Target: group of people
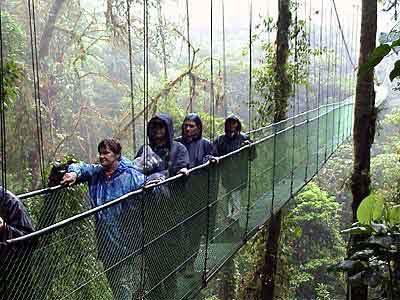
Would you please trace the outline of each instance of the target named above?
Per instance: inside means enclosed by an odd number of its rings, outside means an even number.
[[[250,143],[249,138],[241,132],[241,121],[233,115],[225,119],[225,133],[212,142],[202,136],[203,124],[198,114],[192,113],[186,116],[182,124],[182,132],[180,138],[174,139],[173,120],[168,114],[158,113],[147,124],[148,145],[142,145],[133,161],[123,156],[121,144],[116,139],[110,138],[102,140],[98,146],[99,164],[70,164],[60,184],[71,185],[78,181],[88,183],[91,206],[97,207],[130,192],[141,188],[149,182],[158,182],[181,173],[188,177],[191,169],[209,161],[218,162],[218,158],[238,149],[243,146]],[[96,225],[98,258],[103,264],[114,299],[133,299],[132,291],[129,287],[129,273],[126,262],[121,262],[125,257],[128,262],[140,248],[142,237],[140,218],[140,210],[134,197],[96,213]],[[16,197],[4,192],[5,197],[0,200],[0,247],[1,259],[9,257],[6,240],[32,232],[33,226],[23,206]],[[231,190],[247,177],[246,162],[233,162],[224,169],[225,174],[221,174],[223,188]],[[199,226],[191,226],[186,229],[183,225],[183,235],[189,235],[192,242],[183,249],[178,250],[186,255],[198,251],[202,233],[198,230]],[[240,212],[240,196],[234,194],[227,202],[227,218],[237,218]],[[183,194],[187,209],[192,211],[198,201],[198,192],[195,187],[190,191]],[[150,280],[157,281],[160,277],[160,266],[152,272],[159,275]],[[205,174],[196,174],[199,182],[206,180]],[[189,272],[194,272],[192,259]],[[226,174],[231,180],[224,179]],[[152,193],[157,193],[157,187]],[[4,288],[13,282],[8,282]],[[158,295],[154,299],[161,299]]]

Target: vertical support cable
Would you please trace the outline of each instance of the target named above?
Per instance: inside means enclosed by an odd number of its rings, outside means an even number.
[[[295,159],[295,145],[296,123],[296,106],[297,90],[298,68],[298,36],[299,32],[298,28],[298,4],[299,6],[298,0],[294,1],[295,9],[295,17],[294,32],[296,33],[295,37],[294,50],[294,58],[295,68],[292,79],[292,86],[294,94],[293,95],[293,100],[292,133],[292,143],[291,172],[290,197],[293,197],[293,183],[294,179]]]
[[[40,87],[39,67],[39,63],[37,47],[36,21],[35,11],[35,0],[32,0],[32,15],[33,19],[34,39],[34,44],[36,64],[36,76],[37,88],[38,102],[39,124],[40,143],[41,147],[41,158],[40,156],[41,164],[42,181],[42,185],[43,187],[45,183],[44,170],[45,166],[44,157],[43,131],[42,116],[41,106]]]
[[[135,117],[135,108],[133,90],[133,73],[132,52],[132,44],[131,31],[130,10],[130,1],[132,0],[128,0],[126,1],[127,9],[127,15],[128,37],[128,42],[129,60],[129,64],[130,86],[130,91],[131,105],[132,127],[132,145],[133,155],[135,155],[136,151],[136,138]]]
[[[141,248],[140,255],[141,253],[140,268],[140,282],[139,287],[140,291],[139,294],[139,299],[145,299],[144,294],[145,296],[145,207],[144,203],[145,195],[146,192],[144,188],[142,192],[140,195],[140,204],[141,220],[140,224],[141,228]]]
[[[329,30],[329,36],[326,49],[327,63],[327,77],[326,82],[327,80],[326,89],[326,108],[325,112],[326,124],[325,123],[326,128],[325,137],[326,135],[325,155],[325,161],[324,159],[325,163],[327,159],[327,153],[328,149],[327,144],[328,146],[328,117],[330,114],[328,109],[329,103],[329,98],[330,70],[330,53],[329,53],[331,45],[332,27],[333,8],[331,6],[330,12],[329,25],[330,23]]]
[[[7,180],[6,151],[6,125],[5,116],[6,118],[5,110],[5,106],[4,83],[4,71],[3,48],[3,40],[2,29],[3,31],[2,22],[2,3],[0,0],[0,69],[1,67],[0,74],[0,100],[1,118],[0,122],[1,130],[1,166],[2,170],[1,177],[2,175],[1,181],[3,189],[1,194],[4,200],[7,187]]]
[[[352,66],[350,80],[349,89],[350,99],[349,108],[349,112],[350,118],[349,116],[348,132],[348,136],[351,136],[352,122],[352,104],[353,100],[354,90],[355,76],[354,78],[355,72],[355,68],[356,67]],[[356,28],[356,27],[355,4],[351,7],[353,8],[352,20],[352,24],[351,43],[352,43],[351,48],[352,52],[351,54],[355,55],[355,42],[356,32],[355,34]]]
[[[148,56],[148,18],[148,0],[143,0],[143,46],[144,44],[143,53],[143,60],[144,64],[143,73],[143,98],[144,108],[143,127],[143,131],[144,145],[143,151],[147,151],[148,142],[146,136],[146,128],[148,120],[148,63],[149,63]],[[142,252],[141,269],[141,273],[142,291],[144,291],[145,285],[145,273],[147,273],[147,267],[145,261],[145,251],[146,253],[145,244],[145,238],[144,240],[145,232],[145,208],[144,204],[145,194],[145,190],[142,193],[141,209],[142,219]],[[147,156],[145,153],[144,158],[144,166],[147,162]],[[145,181],[147,181],[147,177],[145,174]]]
[[[344,101],[343,96],[342,86],[343,68],[343,43],[340,43],[340,53],[339,58],[340,56],[339,65],[339,90],[338,88],[339,96],[339,103],[340,101],[339,110],[339,120],[338,131],[339,137],[338,135],[339,144],[341,144],[343,140],[343,128],[340,128],[343,126],[342,121],[343,117],[343,113],[342,111],[344,107],[343,104]]]
[[[307,150],[306,157],[305,174],[304,181],[307,182],[308,175],[309,155],[309,109],[310,111],[309,98],[310,94],[309,93],[309,88],[307,83],[306,86],[306,112],[307,110],[306,117],[306,144]],[[305,25],[305,29],[307,33],[307,43],[309,48],[311,48],[311,32],[312,28],[311,23],[311,2],[310,0],[309,10],[308,21],[310,22],[307,22],[307,0],[305,0],[305,18],[306,20]],[[310,66],[311,65],[307,64],[307,69],[308,77],[310,77]],[[307,23],[308,25],[308,33],[307,30]],[[315,53],[314,56],[315,58]]]
[[[252,106],[252,97],[253,99],[252,90],[252,18],[253,4],[252,0],[249,0],[249,11],[250,9],[249,16],[249,100],[248,105],[249,133],[249,138],[251,142],[251,132],[253,128],[252,123],[252,116],[251,112]],[[248,181],[247,179],[248,185],[248,200],[246,212],[246,223],[243,241],[247,241],[247,236],[249,220],[250,212],[251,191],[252,167],[252,153],[254,149],[254,146],[250,146],[248,150]]]
[[[319,68],[318,73],[318,90],[317,105],[318,109],[317,126],[317,151],[316,156],[317,154],[316,168],[317,172],[319,169],[319,154],[320,134],[320,108],[321,88],[321,68]],[[319,42],[320,54],[322,50],[322,30],[324,14],[324,7],[323,0],[321,0],[321,18]]]
[[[338,33],[336,30],[335,39],[335,47],[334,56],[335,60],[334,67],[335,65],[334,74],[334,78],[333,93],[335,101],[335,107],[338,102],[339,104],[338,106],[334,108],[334,119],[337,111],[339,112],[338,117],[338,121],[334,123],[336,125],[337,122],[338,126],[336,141],[336,147],[338,146],[339,142],[339,127],[340,121],[339,123],[340,118],[340,102],[338,94],[338,87],[337,89],[338,81],[338,55],[337,57],[338,49]],[[336,132],[332,135],[335,136]]]
[[[225,26],[225,9],[224,0],[222,0],[222,24],[223,44],[223,86],[224,104],[223,102],[224,108],[224,117],[226,118],[228,113],[227,108],[228,105],[227,100],[227,78],[226,59],[226,45]]]
[[[215,120],[214,109],[214,96],[213,73],[213,0],[210,0],[210,72],[211,77],[210,82],[211,80],[210,97],[210,106],[212,117],[211,124],[211,140],[214,140],[214,124]],[[210,209],[212,193],[211,188],[211,175],[213,174],[214,166],[210,163],[208,170],[208,186],[207,209],[207,229],[206,236],[205,255],[203,275],[202,282],[204,288],[207,283],[207,274],[208,256],[209,244],[210,232],[209,234],[210,226]]]
[[[39,166],[41,175],[42,185],[43,187],[45,182],[44,175],[44,169],[43,146],[43,140],[41,116],[41,108],[40,93],[39,72],[38,70],[39,66],[37,54],[36,28],[35,21],[35,15],[34,11],[35,9],[34,4],[34,0],[28,0],[28,8],[29,20],[30,36],[31,54],[34,89],[35,107],[36,126],[37,136],[37,144],[39,156]]]
[[[189,5],[188,0],[186,0],[186,24],[187,38],[186,36],[187,41],[188,61],[188,70],[191,70],[191,63],[190,34],[190,26],[189,9]],[[189,71],[189,109],[192,114],[193,111],[193,95],[192,76],[191,71]]]
[[[210,76],[211,74],[210,81],[210,87],[211,85],[210,94],[210,103],[211,117],[212,115],[211,122],[211,140],[214,140],[215,134],[215,104],[214,83],[214,68],[213,47],[213,0],[210,0],[211,5],[210,9],[211,13],[210,36]]]
[[[274,213],[275,192],[275,182],[276,164],[276,136],[277,134],[276,123],[272,124],[273,132],[273,159],[272,178],[272,195],[271,212],[270,216],[273,217]]]

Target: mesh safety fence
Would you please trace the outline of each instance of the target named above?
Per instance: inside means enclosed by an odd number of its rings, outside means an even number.
[[[316,174],[323,164],[351,132],[353,106],[351,101],[340,104],[330,104],[267,127],[251,134],[254,142],[221,158],[218,163],[210,162],[191,170],[189,177],[180,175],[154,186],[149,186],[121,197],[98,207],[90,208],[87,185],[81,184],[73,187],[48,189],[20,195],[32,218],[37,232],[7,242],[0,247],[8,255],[1,257],[1,274],[5,280],[1,280],[1,299],[187,299],[195,295],[235,252],[277,211]]]

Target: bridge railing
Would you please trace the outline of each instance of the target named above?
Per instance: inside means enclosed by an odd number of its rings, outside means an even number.
[[[179,175],[166,181],[128,194],[96,208],[90,208],[86,184],[65,188],[52,188],[21,195],[38,229],[35,233],[9,241],[0,247],[8,252],[1,270],[8,275],[5,285],[7,293],[18,299],[185,299],[198,292],[235,252],[275,213],[316,174],[323,164],[351,132],[353,102],[331,104],[250,133],[255,142],[221,158],[218,163],[208,163],[191,170],[190,176]]]

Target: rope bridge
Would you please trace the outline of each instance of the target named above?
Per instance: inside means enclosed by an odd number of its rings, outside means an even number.
[[[272,215],[281,209],[318,171],[342,142],[351,134],[353,103],[352,98],[340,103],[329,104],[252,132],[256,138],[253,143],[225,156],[217,163],[207,163],[191,170],[189,176],[178,175],[161,183],[132,192],[101,206],[90,209],[86,184],[82,184],[71,187],[55,187],[20,195],[29,211],[38,230],[33,233],[7,242],[8,246],[18,249],[23,245],[30,245],[29,250],[19,252],[10,267],[23,272],[27,277],[12,277],[22,272],[10,272],[7,281],[10,289],[16,288],[23,289],[23,299],[114,299],[109,286],[124,277],[124,294],[125,299],[188,299],[197,293],[236,251],[244,245]],[[105,251],[96,246],[109,232],[117,229],[120,234],[115,236],[119,246]],[[229,204],[233,201],[241,204],[235,216],[227,217]],[[111,223],[98,222],[100,217],[109,214],[118,215]],[[193,266],[193,274],[189,277],[182,272],[188,266]],[[232,166],[240,166],[242,173],[232,175]]]

